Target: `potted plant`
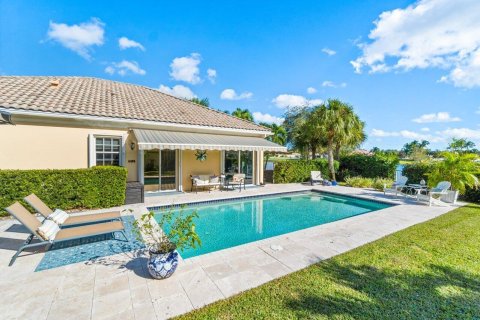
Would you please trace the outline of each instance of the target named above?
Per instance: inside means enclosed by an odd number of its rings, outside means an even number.
[[[134,222],[134,229],[140,241],[142,241],[147,245],[149,253],[147,268],[151,276],[156,279],[164,279],[170,277],[176,270],[178,263],[178,254],[177,250],[182,250],[190,248],[195,248],[201,245],[201,241],[195,230],[194,218],[198,217],[197,210],[185,215],[183,209],[176,213],[173,209],[161,213],[158,223],[155,219],[155,215],[153,211],[143,214],[139,219]]]
[[[430,187],[434,187],[441,181],[449,181],[451,184],[451,191],[449,191],[447,195],[442,196],[442,200],[446,202],[455,203],[459,194],[464,194],[466,190],[466,187],[477,188],[479,181],[476,175],[479,171],[479,166],[474,160],[478,157],[474,154],[462,154],[451,152],[442,153],[443,160],[434,164],[430,172],[427,174],[428,178],[428,183]]]

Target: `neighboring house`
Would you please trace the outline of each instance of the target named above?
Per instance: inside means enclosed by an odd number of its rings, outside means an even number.
[[[263,151],[285,151],[285,148],[263,139],[271,133],[267,128],[146,87],[94,78],[77,77],[3,76],[0,80],[0,125],[0,141],[2,150],[0,154],[0,169],[46,169],[85,168],[100,165],[120,165],[128,168],[128,182],[138,181],[144,184],[146,191],[182,190],[189,191],[191,186],[190,175],[203,174],[246,173],[246,184],[259,184],[263,182]],[[202,154],[197,150],[206,150],[206,158],[203,162],[197,159]]]

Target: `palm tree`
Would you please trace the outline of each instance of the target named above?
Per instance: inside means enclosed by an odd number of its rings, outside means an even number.
[[[273,123],[272,124],[266,123],[262,122],[264,123],[258,123],[261,125],[265,127],[269,128],[272,133],[273,134],[265,138],[267,139],[267,140],[283,146],[285,146],[287,142],[287,132],[284,126]],[[271,155],[270,151],[264,153],[265,158],[264,163],[264,167],[266,168],[269,159]]]
[[[315,132],[324,139],[320,141],[326,147],[328,154],[328,165],[332,181],[335,180],[334,157],[335,153],[339,153],[342,148],[354,148],[361,144],[366,138],[364,131],[365,123],[359,119],[353,110],[352,106],[337,99],[329,99],[327,103],[315,108],[312,115],[313,119]]]
[[[268,136],[266,139],[270,141],[280,145],[285,146],[287,141],[287,133],[285,127],[281,125],[278,125],[274,123],[270,124],[262,122],[258,124],[268,128],[269,128],[272,133],[272,135]]]
[[[479,165],[473,161],[478,157],[474,154],[470,154],[450,152],[443,152],[442,156],[444,160],[434,164],[432,170],[427,174],[428,178],[428,184],[433,187],[434,186],[441,181],[447,181],[451,182],[453,190],[457,190],[460,194],[464,194],[467,187],[476,188],[480,182],[475,174],[479,172]]]
[[[247,109],[236,108],[232,113],[231,115],[232,115],[238,118],[253,122],[253,116],[251,112]]]
[[[195,97],[189,100],[192,102],[208,108],[210,107],[209,99],[207,98],[200,99]]]
[[[287,110],[285,114],[284,126],[287,133],[287,142],[291,145],[293,149],[298,150],[302,154],[308,159],[309,152],[311,145],[310,140],[308,134],[309,130],[305,130],[308,125],[308,120],[311,112],[308,108],[300,107],[294,107]]]

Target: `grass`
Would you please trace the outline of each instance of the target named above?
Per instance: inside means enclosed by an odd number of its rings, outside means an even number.
[[[480,319],[480,206],[468,205],[427,222],[409,228],[369,244],[248,291],[178,318],[180,319],[381,319]]]

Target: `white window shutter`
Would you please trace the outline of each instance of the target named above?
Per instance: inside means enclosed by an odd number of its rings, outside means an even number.
[[[95,143],[95,137],[93,134],[89,134],[88,141],[88,167],[92,167],[96,165]]]

